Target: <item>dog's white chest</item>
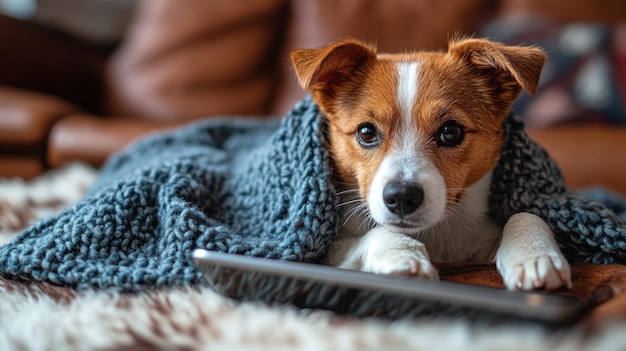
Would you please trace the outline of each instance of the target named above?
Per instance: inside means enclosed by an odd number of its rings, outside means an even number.
[[[475,204],[469,204],[456,211],[452,218],[448,218],[433,228],[414,237],[424,243],[433,262],[478,262],[493,261],[502,236],[502,228],[496,225],[488,216],[487,209],[483,210]]]
[[[493,261],[502,236],[502,228],[496,225],[488,216],[489,209],[488,205],[489,187],[492,176],[488,175],[467,189],[461,201],[452,208],[447,210],[446,216],[436,225],[419,233],[410,235],[424,244],[432,262],[470,262]],[[355,208],[362,205],[355,203],[344,206],[341,219],[343,225],[338,240],[332,245],[329,260],[331,264],[335,261],[332,256],[344,256],[359,243],[359,239],[377,225],[368,216],[367,210],[363,207],[360,211]],[[396,236],[389,235],[388,240],[397,240]]]

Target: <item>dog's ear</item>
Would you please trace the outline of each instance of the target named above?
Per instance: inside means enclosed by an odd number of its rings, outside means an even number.
[[[291,53],[291,60],[300,84],[305,89],[312,93],[321,93],[327,97],[333,97],[337,88],[343,83],[347,81],[360,69],[365,67],[376,59],[376,49],[358,40],[352,39],[346,39],[318,49],[303,49],[297,50]]]
[[[489,74],[493,78],[497,79],[494,83],[499,85],[503,92],[514,93],[512,100],[516,97],[521,88],[532,94],[536,93],[542,68],[547,56],[541,49],[535,47],[509,46],[503,44],[482,39],[465,39],[452,41],[449,46],[448,52],[471,65],[477,69]]]

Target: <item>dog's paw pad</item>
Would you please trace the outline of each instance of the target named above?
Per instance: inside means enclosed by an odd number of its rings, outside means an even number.
[[[559,255],[543,255],[507,264],[503,276],[505,286],[509,289],[514,290],[523,290],[542,289],[553,290],[565,286],[569,288],[572,287],[570,265]]]
[[[390,250],[382,252],[371,258],[370,262],[366,266],[364,270],[379,274],[399,275],[412,276],[429,279],[438,279],[438,275],[437,271],[428,258],[419,253],[409,252],[402,250]]]

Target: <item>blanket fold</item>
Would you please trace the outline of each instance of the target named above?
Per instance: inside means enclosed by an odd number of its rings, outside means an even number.
[[[595,200],[604,200],[603,203],[592,201],[567,189],[561,171],[545,150],[529,138],[525,131],[523,122],[511,113],[505,123],[504,144],[497,164],[493,172],[489,204],[492,218],[503,225],[511,215],[520,212],[529,212],[541,217],[548,225],[554,233],[563,253],[570,263],[592,263],[597,264],[626,263],[626,229],[625,218],[618,217],[615,212],[623,213],[624,200],[608,194],[601,196],[596,193]]]
[[[335,193],[331,182],[327,150],[323,146],[322,120],[316,105],[308,99],[303,101],[283,120],[213,120],[194,124],[179,130],[149,137],[111,159],[104,167],[99,178],[82,201],[56,216],[48,218],[26,230],[8,245],[0,248],[0,270],[3,274],[23,276],[78,288],[111,288],[128,291],[201,282],[201,275],[191,264],[191,251],[197,247],[224,252],[286,260],[315,261],[322,255],[337,232]]]
[[[333,185],[328,151],[325,146],[326,128],[324,116],[309,97],[301,101],[284,119],[260,120],[229,119],[204,121],[144,139],[109,160],[102,170],[100,176],[83,200],[59,214],[36,223],[0,249],[0,275],[22,277],[77,288],[112,288],[122,291],[139,291],[152,288],[201,283],[202,275],[191,263],[191,251],[197,247],[216,251],[286,260],[313,262],[320,260],[338,231],[337,198]],[[519,120],[510,115],[506,122],[505,145],[493,175],[490,202],[490,215],[498,222],[504,222],[512,214],[519,211],[533,212],[543,218],[555,232],[567,258],[573,262],[626,263],[626,237],[624,222],[601,204],[575,196],[566,189],[559,170],[544,151],[527,137]]]

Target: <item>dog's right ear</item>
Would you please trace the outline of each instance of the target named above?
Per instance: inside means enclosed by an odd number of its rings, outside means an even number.
[[[316,49],[303,49],[297,50],[291,53],[291,59],[298,79],[301,86],[308,91],[315,95],[321,94],[325,97],[330,98],[334,96],[337,88],[359,70],[376,60],[376,49],[358,40],[352,39],[346,39],[322,48]]]

